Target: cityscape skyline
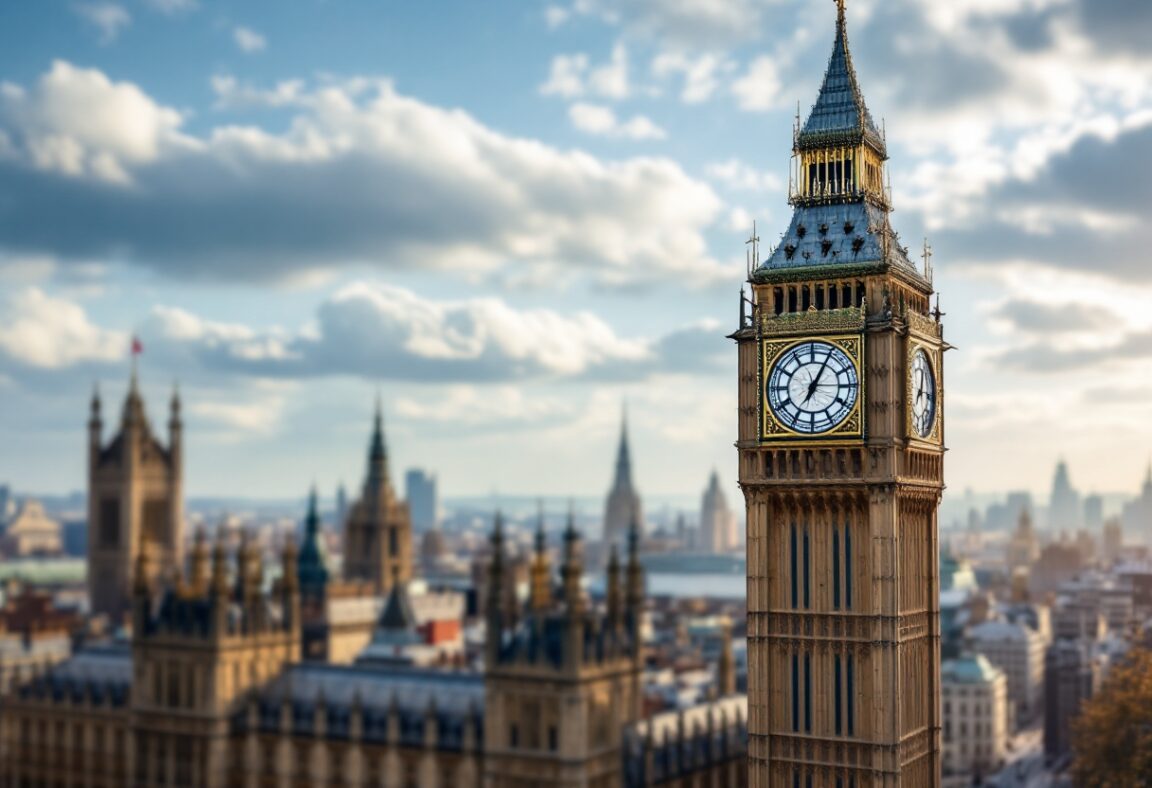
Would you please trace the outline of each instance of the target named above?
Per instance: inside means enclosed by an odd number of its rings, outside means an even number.
[[[3,188],[21,190],[0,216],[0,388],[7,403],[0,425],[0,476],[27,490],[63,489],[79,478],[73,427],[93,380],[120,396],[131,335],[143,339],[142,384],[153,401],[180,380],[198,436],[189,447],[189,491],[279,495],[279,486],[353,475],[352,449],[378,387],[384,391],[398,454],[412,467],[437,466],[445,488],[599,494],[604,483],[599,463],[622,397],[634,402],[638,486],[655,493],[689,487],[713,466],[735,478],[729,435],[736,404],[724,382],[744,245],[756,219],[766,251],[777,242],[792,116],[814,93],[827,53],[819,14],[800,3],[737,2],[711,15],[704,6],[616,8],[613,2],[472,8],[456,3],[442,18],[417,8],[383,9],[368,3],[302,4],[285,18],[271,4],[163,3],[138,0],[109,18],[63,4],[11,4],[0,11],[5,28],[28,32],[0,54]],[[903,239],[915,259],[928,235],[952,338],[947,480],[950,489],[1045,488],[1051,459],[1065,455],[1085,489],[1130,490],[1152,448],[1145,346],[1149,286],[1134,236],[1145,186],[1125,175],[1127,162],[1147,157],[1152,61],[1128,33],[1144,10],[966,0],[941,8],[900,0],[852,5],[862,71],[887,115]],[[437,201],[413,224],[386,184],[395,182]],[[509,200],[487,215],[470,208],[494,179],[509,185]],[[268,208],[262,224],[230,222],[240,192]],[[116,206],[143,206],[155,212],[147,226],[78,218],[119,215]],[[195,212],[186,201],[190,174],[225,214]],[[453,58],[480,66],[427,68],[425,55],[450,41]],[[534,171],[563,187],[572,204],[555,207]],[[330,213],[312,210],[316,192],[348,197]],[[427,129],[425,148],[409,150],[405,128]],[[304,155],[315,156],[312,190],[299,181]],[[482,149],[494,171],[454,152]],[[107,106],[98,123],[69,108]],[[484,42],[499,36],[501,59],[485,57]],[[470,458],[498,456],[479,471]],[[349,188],[362,173],[372,186]],[[296,226],[310,243],[285,235]]]

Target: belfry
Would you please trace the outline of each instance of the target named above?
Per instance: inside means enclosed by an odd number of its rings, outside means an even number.
[[[844,0],[839,0],[835,42],[820,92],[807,120],[795,127],[789,199],[794,210],[790,226],[767,256],[750,260],[751,311],[742,295],[740,327],[733,335],[739,354],[739,476],[747,512],[749,784],[761,788],[918,788],[940,784],[938,507],[943,487],[943,327],[930,301],[934,289],[927,248],[923,268],[913,263],[890,222],[891,196],[885,182],[887,142],[865,105],[850,55]]]

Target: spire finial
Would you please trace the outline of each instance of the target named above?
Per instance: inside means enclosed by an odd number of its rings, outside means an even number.
[[[838,7],[838,23],[842,25],[845,23],[846,15],[846,0],[834,0]]]
[[[541,556],[545,553],[546,545],[544,504],[542,499],[538,499],[538,523],[535,541],[535,545],[536,553]]]

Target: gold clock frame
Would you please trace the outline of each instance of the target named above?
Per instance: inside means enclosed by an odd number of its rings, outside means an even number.
[[[941,444],[941,437],[943,406],[943,389],[940,373],[940,354],[937,348],[918,342],[910,342],[906,362],[906,430],[910,440],[937,445]],[[912,374],[912,366],[917,353],[922,351],[926,355],[936,389],[935,409],[931,431],[926,436],[922,436],[916,427],[912,405],[914,401]]]
[[[865,437],[864,409],[863,405],[866,399],[865,382],[865,337],[857,333],[837,335],[814,335],[781,339],[765,338],[761,340],[760,359],[760,379],[761,441],[805,441],[826,445],[832,442],[857,442]],[[767,383],[776,362],[793,347],[810,342],[823,342],[832,345],[846,354],[855,368],[858,384],[858,392],[855,404],[847,417],[837,426],[825,432],[817,433],[804,433],[793,430],[781,422],[771,408],[767,395]]]

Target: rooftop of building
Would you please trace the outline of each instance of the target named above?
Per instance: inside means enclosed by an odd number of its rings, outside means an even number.
[[[995,681],[998,677],[1003,675],[1003,671],[996,667],[982,654],[966,654],[955,659],[945,660],[941,666],[941,680],[945,683],[968,684],[985,684]]]

